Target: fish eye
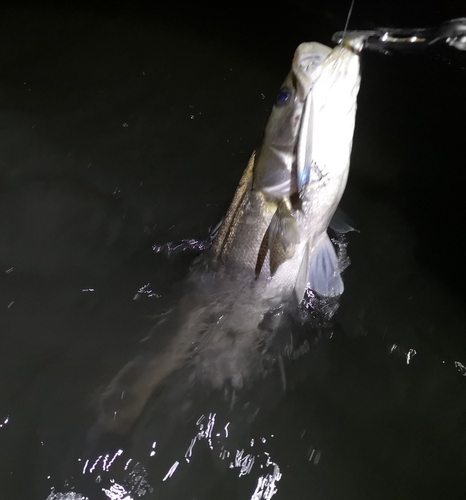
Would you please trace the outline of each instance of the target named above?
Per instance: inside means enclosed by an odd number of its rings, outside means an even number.
[[[286,87],[283,87],[279,92],[277,96],[275,105],[278,107],[281,107],[287,104],[290,100],[291,95],[291,91]]]

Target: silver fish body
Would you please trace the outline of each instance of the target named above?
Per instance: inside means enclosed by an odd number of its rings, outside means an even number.
[[[359,60],[356,44],[353,40],[351,45],[331,49],[316,43],[302,44],[297,49],[290,74],[285,82],[287,102],[275,107],[266,129],[262,146],[251,158],[210,251],[193,270],[188,280],[189,290],[170,314],[166,315],[155,328],[153,338],[168,337],[165,348],[151,352],[150,344],[140,356],[126,365],[100,395],[97,427],[124,433],[132,426],[143,410],[152,393],[172,375],[188,364],[197,378],[213,387],[222,387],[226,382],[237,389],[260,373],[274,332],[262,325],[267,315],[291,300],[300,300],[307,286],[325,296],[339,295],[343,290],[336,254],[327,234],[327,229],[345,188],[348,174],[359,84]]]
[[[212,248],[217,261],[232,269],[241,270],[256,280],[256,285],[266,297],[282,300],[294,290],[299,300],[307,284],[317,292],[325,296],[340,295],[343,290],[335,253],[327,235],[327,229],[344,191],[348,175],[356,112],[356,100],[360,82],[359,69],[359,57],[352,47],[337,46],[333,51],[318,43],[300,44],[296,52],[292,71],[283,84],[290,89],[290,82],[295,82],[291,92],[289,110],[282,106],[274,108],[265,133],[263,145],[257,154],[252,157],[240,183],[232,204]],[[287,206],[293,221],[285,221],[279,229],[280,234],[271,245],[267,234],[281,205]],[[316,52],[320,55],[328,54],[306,71],[302,62],[311,58]],[[293,223],[298,236],[293,242],[287,241],[286,230]],[[298,170],[308,171],[308,180],[300,186]],[[296,124],[287,128],[287,133],[281,133],[281,127],[291,122]],[[328,266],[326,273],[318,269],[321,265]]]

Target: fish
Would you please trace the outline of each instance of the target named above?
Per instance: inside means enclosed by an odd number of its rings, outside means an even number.
[[[301,44],[296,50],[291,71],[279,92],[260,148],[251,158],[230,207],[212,247],[215,260],[230,268],[242,270],[256,279],[256,287],[262,282],[262,294],[280,299],[294,290],[297,300],[301,299],[307,286],[322,296],[342,295],[344,287],[338,267],[338,259],[327,232],[344,191],[347,182],[355,121],[357,96],[360,83],[359,56],[347,46],[337,46],[334,50],[315,42]]]
[[[347,182],[355,123],[360,74],[358,40],[350,40],[331,48],[316,42],[299,44],[293,57],[291,69],[278,94],[259,149],[253,153],[241,178],[228,211],[215,232],[211,248],[194,266],[185,284],[185,294],[171,312],[161,318],[140,355],[128,363],[102,391],[99,398],[97,426],[111,432],[126,433],[139,418],[153,393],[171,378],[182,372],[187,378],[216,389],[227,386],[239,390],[263,373],[271,359],[271,345],[286,304],[298,305],[309,288],[321,297],[339,297],[344,289],[338,257],[327,231],[332,226],[342,233],[351,230],[351,225],[335,214]],[[161,338],[167,339],[163,347],[159,344]]]

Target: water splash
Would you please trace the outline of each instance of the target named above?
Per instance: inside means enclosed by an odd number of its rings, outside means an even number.
[[[1,428],[9,423],[9,416],[6,416],[8,417],[4,418],[3,422],[1,423],[0,424],[0,428]]]
[[[90,478],[101,487],[101,491],[111,500],[132,500],[153,493],[156,485],[170,480],[174,474],[183,474],[196,456],[196,449],[202,441],[207,445],[211,452],[221,460],[227,462],[228,468],[237,473],[238,480],[243,477],[258,473],[256,486],[251,496],[251,500],[270,500],[278,491],[278,483],[282,476],[279,465],[271,459],[270,453],[265,449],[267,437],[263,436],[256,438],[248,439],[248,446],[238,449],[227,446],[230,435],[229,429],[231,422],[218,422],[218,416],[216,412],[211,412],[200,415],[195,424],[195,430],[184,453],[181,450],[180,455],[164,473],[159,470],[150,477],[145,467],[137,461],[128,473],[133,459],[127,457],[122,449],[112,454],[101,454],[93,460],[87,460],[82,470],[83,475]],[[61,492],[56,492],[54,488],[46,500],[89,500],[89,498],[75,491]],[[152,452],[156,446],[156,441],[151,441],[148,446]],[[160,460],[158,454],[150,460]]]
[[[68,492],[64,493],[56,492],[53,489],[52,491],[46,500],[89,500],[89,498],[75,492]]]
[[[133,300],[137,300],[144,296],[148,298],[159,298],[162,296],[161,295],[157,293],[150,288],[150,283],[147,283],[139,288],[138,291],[133,298]]]
[[[210,248],[211,244],[211,238],[204,240],[199,240],[193,238],[189,239],[183,239],[177,242],[170,242],[159,244],[154,244],[151,249],[156,253],[165,253],[169,257],[188,251],[202,252]]]
[[[461,373],[461,375],[466,377],[466,366],[461,363],[462,362],[456,361],[454,363],[455,368]]]

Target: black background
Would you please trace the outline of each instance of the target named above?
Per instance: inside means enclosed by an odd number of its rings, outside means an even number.
[[[81,441],[93,421],[92,393],[123,366],[151,326],[154,314],[170,305],[172,289],[185,276],[196,251],[181,252],[167,259],[166,252],[154,253],[153,246],[190,238],[202,241],[225,212],[251,151],[258,145],[276,93],[289,68],[294,49],[300,42],[314,40],[330,45],[332,34],[344,28],[350,4],[296,1],[199,3],[195,2],[25,2],[2,9],[0,21],[0,311],[0,420],[10,419],[0,430],[0,487],[5,498],[46,499],[52,486],[63,492]],[[306,360],[306,373],[248,433],[270,430],[278,436],[275,452],[284,468],[276,498],[454,498],[464,493],[465,379],[457,362],[466,364],[464,333],[465,270],[463,246],[466,54],[439,47],[417,55],[363,53],[362,78],[350,176],[342,206],[357,223],[361,234],[350,234],[348,251],[352,264],[345,274],[345,290],[333,337],[317,343]],[[462,2],[356,2],[348,28],[429,26],[466,14]],[[236,487],[238,480],[215,469],[209,486],[189,491],[193,498],[249,498],[253,490]],[[322,453],[322,463],[314,468],[297,444],[303,428]],[[133,297],[146,282],[160,297]],[[167,486],[159,498],[181,498],[175,487]],[[417,352],[408,365],[405,357],[410,348]]]

